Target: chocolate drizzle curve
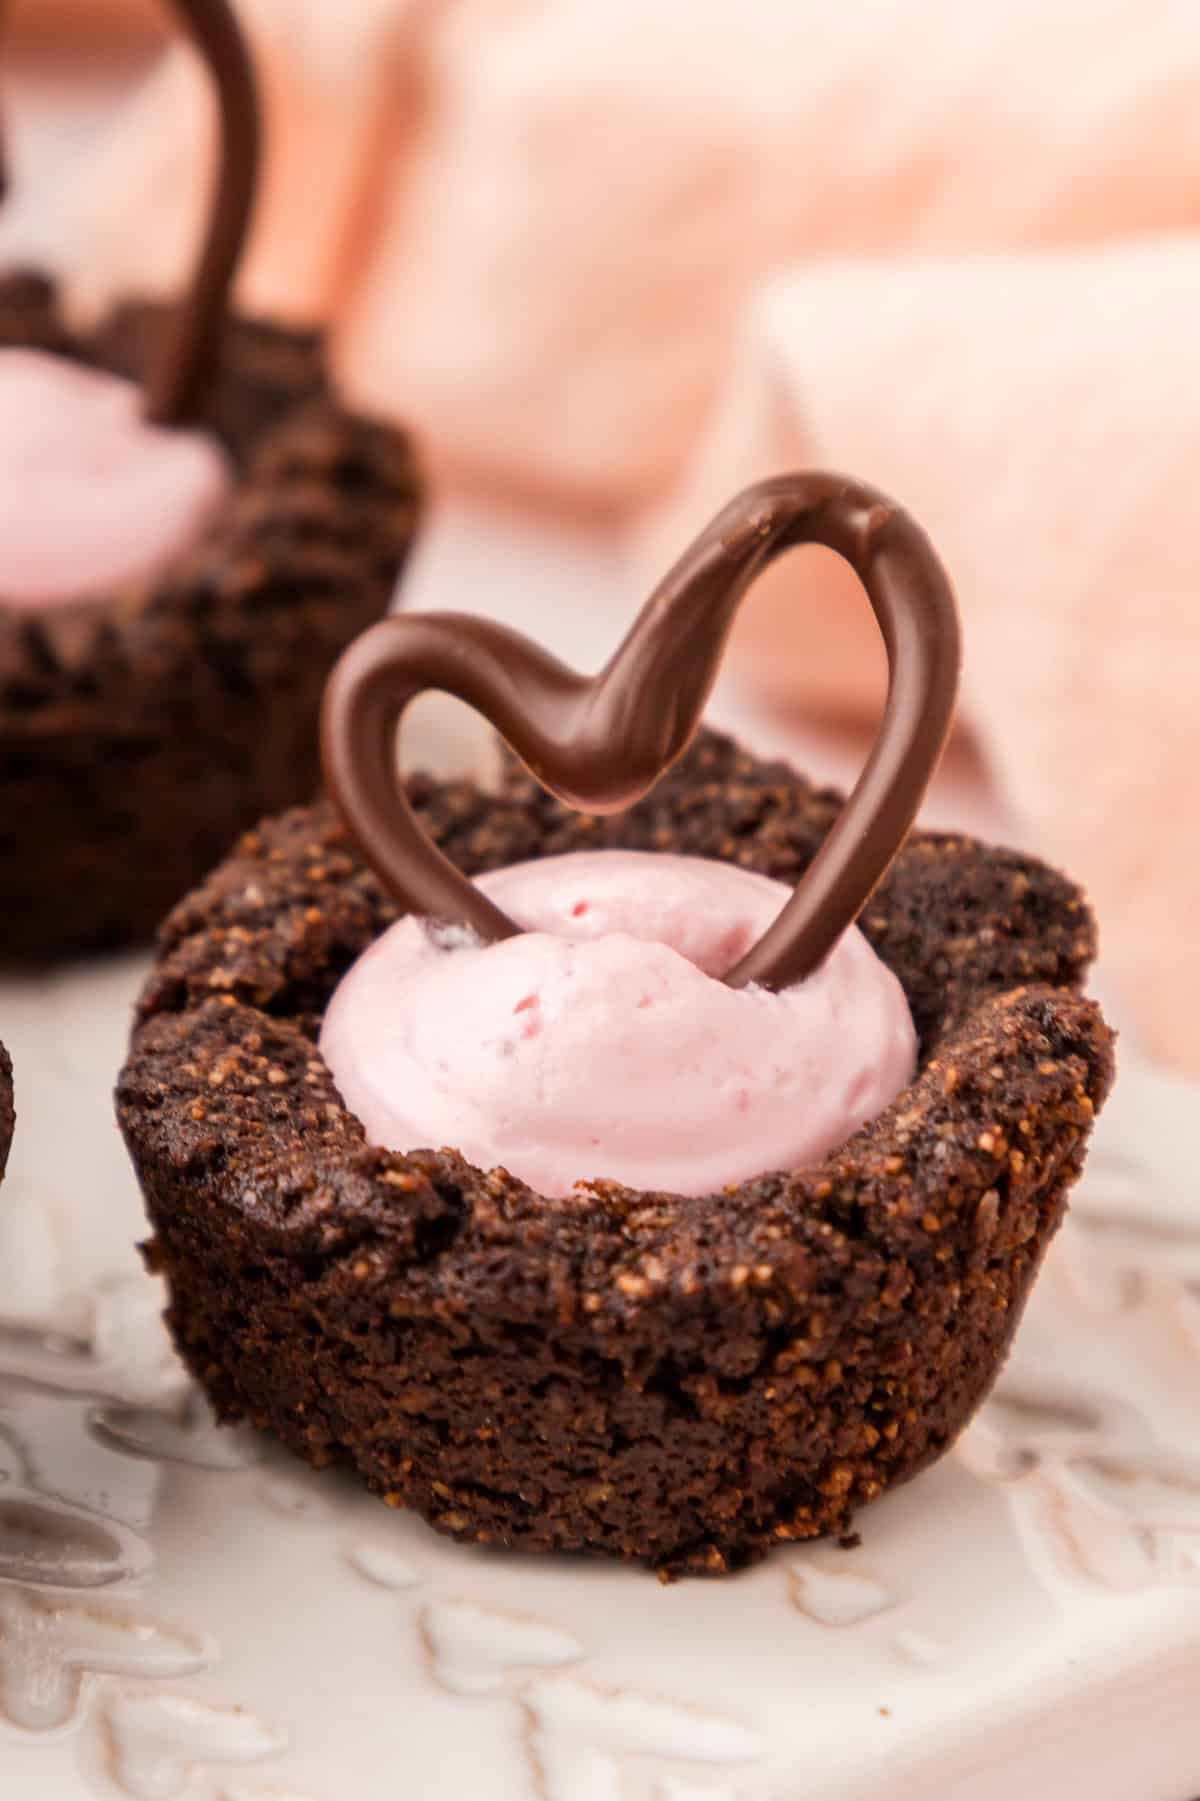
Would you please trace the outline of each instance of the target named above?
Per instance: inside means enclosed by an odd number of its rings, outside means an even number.
[[[412,813],[397,772],[396,737],[406,707],[431,688],[456,696],[486,716],[543,786],[571,806],[595,814],[621,811],[645,794],[686,748],[700,723],[738,607],[757,576],[781,554],[802,544],[822,544],[843,556],[859,575],[883,634],[889,662],[888,696],[878,738],[843,812],[779,917],[724,979],[732,986],[787,987],[814,971],[857,916],[909,832],[944,745],[956,699],[961,652],[957,609],[948,579],[926,535],[902,510],[866,485],[832,474],[805,472],[777,477],[750,488],[725,508],[660,583],[608,664],[594,677],[581,676],[526,638],[491,620],[449,613],[400,615],[373,626],[346,650],[328,682],[322,717],[322,760],[333,797],[367,861],[405,908],[435,919],[465,923],[493,942],[520,930],[428,841]]]
[[[175,13],[208,67],[215,89],[219,112],[219,159],[207,228],[189,288],[172,319],[147,385],[145,416],[154,423],[173,426],[195,416],[216,356],[230,288],[248,230],[258,178],[261,138],[256,84],[247,48],[228,0],[172,0]]]

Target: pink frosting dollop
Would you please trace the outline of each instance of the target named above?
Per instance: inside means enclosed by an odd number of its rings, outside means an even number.
[[[126,380],[41,351],[0,349],[0,603],[37,611],[91,596],[153,569],[196,537],[233,483],[228,459],[217,441],[202,431],[149,425],[141,416],[142,391]]]
[[[484,1170],[500,1165],[548,1197],[562,1196],[581,1180],[611,1178],[643,1190],[703,1195],[759,1173],[811,1165],[886,1107],[913,1077],[916,1037],[902,987],[856,927],[848,930],[816,974],[784,991],[728,988],[721,979],[790,898],[787,886],[724,862],[655,853],[597,850],[511,866],[480,878],[479,886],[525,930],[506,941],[484,946],[470,933],[408,916],[389,929],[345,974],[326,1012],[319,1045],[346,1105],[360,1119],[371,1142],[394,1151],[451,1146]]]

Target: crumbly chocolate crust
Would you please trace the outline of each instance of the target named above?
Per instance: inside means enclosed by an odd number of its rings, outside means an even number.
[[[166,922],[118,1091],[118,1116],[143,1186],[154,1234],[147,1256],[170,1282],[170,1323],[185,1358],[225,1419],[248,1417],[314,1464],[351,1463],[390,1504],[416,1508],[440,1530],[465,1540],[543,1550],[587,1549],[650,1562],[667,1572],[731,1570],[785,1541],[846,1532],[858,1507],[938,1457],[962,1427],[996,1375],[1112,1078],[1112,1039],[1095,1005],[1076,993],[1094,952],[1094,924],[1079,890],[1041,863],[959,837],[915,834],[869,905],[862,926],[907,989],[921,1038],[920,1073],[894,1105],[815,1169],[768,1173],[710,1197],[682,1198],[597,1182],[550,1201],[501,1171],[480,1172],[451,1149],[398,1155],[368,1146],[315,1047],[321,1013],[340,975],[396,914],[328,809],[321,805],[266,821]],[[572,815],[511,765],[498,796],[416,777],[409,791],[434,839],[469,873],[564,849],[622,844],[719,857],[791,881],[809,862],[840,805],[837,797],[706,732],[644,802],[616,820]]]
[[[149,937],[163,914],[262,813],[311,797],[318,785],[316,722],[324,681],[341,648],[384,611],[411,543],[419,508],[419,486],[408,439],[395,429],[347,414],[327,387],[319,337],[238,318],[230,323],[205,420],[224,442],[241,477],[235,494],[197,543],[151,576],[99,598],[33,614],[0,602],[0,914],[6,923],[0,960],[27,961]],[[66,331],[49,281],[28,271],[0,279],[0,344],[44,348],[133,376],[140,375],[164,315],[152,306],[124,306],[87,341]]]
[[[11,1060],[5,1046],[0,1042],[0,1182],[4,1177],[15,1124],[15,1117]]]

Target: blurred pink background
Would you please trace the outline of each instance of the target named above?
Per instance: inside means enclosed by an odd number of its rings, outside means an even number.
[[[271,154],[241,295],[252,308],[331,324],[339,375],[361,405],[414,421],[439,484],[440,512],[406,599],[504,613],[569,655],[598,660],[660,569],[734,487],[795,463],[839,466],[888,489],[920,518],[943,550],[962,601],[968,643],[962,726],[931,813],[1021,838],[1089,884],[1101,919],[1106,966],[1146,1044],[1165,1063],[1200,1072],[1200,968],[1189,941],[1199,919],[1200,555],[1191,479],[1200,462],[1200,107],[1200,14],[1190,0],[1018,0],[980,9],[949,0],[740,0],[342,0],[241,0],[262,73]],[[14,180],[2,227],[7,250],[53,259],[82,314],[127,288],[171,290],[192,242],[209,171],[209,100],[187,51],[162,36],[150,0],[24,0],[11,8],[6,82]],[[765,582],[746,611],[719,711],[747,735],[847,779],[872,733],[883,662],[861,595],[832,558],[801,552]]]

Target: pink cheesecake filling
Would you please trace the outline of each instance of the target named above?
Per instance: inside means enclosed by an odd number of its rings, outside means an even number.
[[[36,611],[84,598],[146,573],[193,541],[232,486],[232,471],[222,447],[205,432],[148,425],[141,416],[142,394],[133,383],[40,351],[0,349],[0,602]]]
[[[319,1045],[346,1105],[363,1122],[369,1141],[395,1151],[453,1146],[478,1167],[502,1166],[547,1196],[564,1196],[579,1180],[610,1178],[643,1190],[702,1195],[763,1172],[812,1165],[887,1106],[914,1075],[917,1040],[903,990],[857,928],[847,931],[823,966],[806,981],[782,992],[730,989],[720,980],[790,898],[787,886],[721,862],[653,853],[599,850],[516,865],[480,878],[480,887],[525,930],[517,937],[485,947],[467,933],[407,917],[388,930],[347,972],[327,1009]]]

